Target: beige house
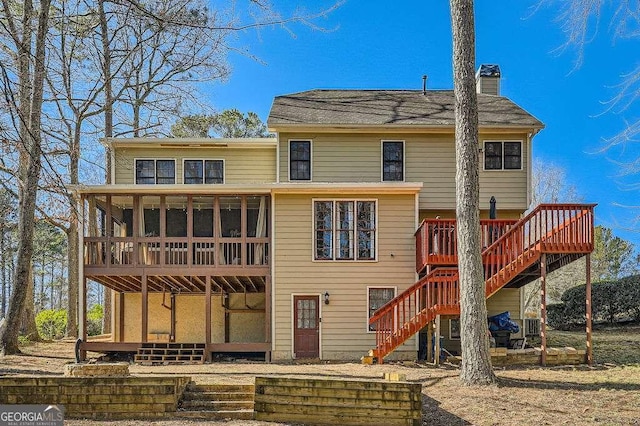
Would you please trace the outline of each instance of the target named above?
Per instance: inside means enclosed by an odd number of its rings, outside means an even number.
[[[112,334],[101,341],[88,341],[84,326],[82,351],[136,351],[138,360],[148,362],[208,361],[219,354],[261,354],[269,361],[307,358],[354,360],[372,350],[379,357],[414,359],[425,350],[425,333],[437,321],[444,345],[453,353],[459,349],[455,225],[455,168],[453,92],[449,90],[316,90],[276,97],[267,122],[276,138],[260,139],[113,139],[105,141],[112,153],[112,181],[105,185],[76,188],[84,218],[82,288],[90,279],[113,290]],[[532,138],[544,127],[540,121],[499,93],[499,69],[483,67],[478,74],[481,167],[482,233],[486,271],[489,314],[509,311],[513,319],[523,323],[522,286],[535,278],[541,262],[531,250],[552,240],[572,247],[544,246],[549,271],[589,252],[589,241],[592,206],[549,206],[524,216],[530,205]],[[81,295],[81,324],[85,324],[87,298]],[[491,197],[497,200],[495,211],[490,212]],[[513,261],[527,257],[516,269]]]

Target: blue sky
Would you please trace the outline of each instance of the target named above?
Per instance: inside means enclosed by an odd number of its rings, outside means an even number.
[[[596,223],[613,228],[615,234],[631,241],[640,249],[640,235],[632,219],[640,214],[640,210],[620,206],[640,206],[639,191],[630,189],[630,184],[640,181],[640,176],[621,176],[619,163],[640,157],[639,144],[628,144],[623,148],[601,152],[607,140],[623,130],[626,122],[633,122],[640,117],[640,103],[623,110],[606,103],[617,94],[622,76],[638,67],[638,42],[634,40],[613,40],[612,31],[605,22],[585,48],[583,65],[576,67],[577,48],[560,49],[566,38],[557,19],[558,11],[548,7],[535,10],[536,1],[523,0],[515,2],[476,1],[476,63],[498,63],[503,75],[501,92],[544,122],[547,128],[534,138],[534,156],[565,168],[568,183],[576,186],[584,201],[598,203]],[[448,1],[360,1],[350,0],[327,18],[315,22],[332,31],[324,32],[298,26],[291,27],[296,36],[278,27],[241,33],[235,43],[258,57],[260,62],[239,54],[231,55],[232,74],[226,83],[209,85],[205,92],[215,109],[237,108],[243,111],[254,111],[265,121],[273,99],[277,95],[319,88],[364,88],[421,89],[421,75],[427,74],[429,89],[452,89],[451,38],[449,7]],[[309,10],[331,3],[323,0],[306,3]]]

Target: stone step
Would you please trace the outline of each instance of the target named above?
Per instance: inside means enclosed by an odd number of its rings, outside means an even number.
[[[249,410],[253,410],[254,406],[253,400],[249,401],[225,401],[191,400],[183,400],[180,404],[181,408],[188,411],[200,410],[215,411],[228,411]]]
[[[183,393],[182,399],[185,401],[190,400],[226,401],[254,401],[254,392],[214,392],[194,391],[188,390]]]
[[[180,410],[176,412],[175,416],[179,418],[189,419],[212,420],[254,420],[254,410],[249,410],[217,411],[184,411]]]
[[[256,387],[252,384],[199,384],[192,382],[187,385],[187,391],[198,392],[213,392],[226,393],[230,392],[245,393],[254,393]]]

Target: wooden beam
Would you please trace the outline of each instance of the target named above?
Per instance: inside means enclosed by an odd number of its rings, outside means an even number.
[[[591,269],[591,255],[587,253],[586,258],[586,361],[589,366],[593,366],[593,358],[592,335],[592,296]]]
[[[165,250],[166,222],[166,211],[167,207],[166,202],[166,196],[161,194],[160,199],[160,210],[159,214],[160,218],[160,236],[159,259],[159,263],[161,267],[165,266],[166,256],[167,251]]]
[[[547,314],[546,309],[546,267],[547,269],[546,253],[542,253],[541,258],[540,264],[541,272],[540,280],[541,314],[541,328],[540,332],[541,336],[541,359],[540,361],[542,366],[546,366],[546,354],[547,350],[546,333]]]
[[[211,343],[211,332],[212,334],[211,325],[212,316],[211,307],[211,276],[206,276],[205,289],[205,340],[208,349]],[[206,358],[207,362],[211,362],[211,353],[207,348],[206,354]]]
[[[142,286],[141,309],[141,316],[142,320],[141,329],[141,334],[142,342],[147,342],[148,334],[148,278],[146,275],[142,275]]]
[[[430,321],[427,325],[427,334],[426,351],[427,349],[426,360],[428,362],[434,362],[433,352],[434,350],[433,343],[434,327],[434,323]]]

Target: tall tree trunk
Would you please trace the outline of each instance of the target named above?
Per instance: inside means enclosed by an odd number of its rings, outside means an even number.
[[[27,338],[29,340],[33,342],[42,340],[38,332],[35,320],[35,301],[34,294],[35,282],[33,270],[31,268],[29,279],[30,284],[27,288],[27,293],[25,299],[25,304],[23,312],[22,325],[22,332]]]
[[[475,83],[475,37],[473,0],[450,0],[453,36],[453,54],[455,113],[456,179],[456,205],[458,248],[458,262],[460,286],[462,363],[460,376],[463,383],[469,385],[495,383],[495,378],[490,360],[485,291],[480,242],[479,193],[479,160],[477,99]]]
[[[113,135],[113,97],[111,67],[111,48],[109,42],[109,34],[106,15],[104,5],[104,0],[98,0],[99,17],[100,23],[103,54],[103,74],[105,81],[104,87],[105,105],[104,109],[105,129],[104,138],[111,138]],[[108,287],[103,288],[104,293],[103,326],[102,333],[111,333],[112,302],[111,291]],[[110,185],[112,180],[111,171],[111,152],[108,143],[105,152],[105,162],[106,166],[105,183]],[[111,230],[111,224],[107,224],[108,229]]]
[[[20,322],[24,308],[28,290],[33,250],[34,223],[37,191],[41,166],[41,122],[45,65],[45,39],[48,31],[50,0],[42,0],[40,4],[34,61],[33,77],[29,71],[28,63],[31,57],[31,18],[33,7],[31,0],[25,0],[23,4],[23,17],[22,37],[14,34],[19,52],[19,60],[20,114],[21,126],[20,136],[26,155],[21,155],[20,162],[21,179],[18,191],[19,196],[18,217],[18,233],[19,239],[13,289],[7,319],[6,327],[0,338],[0,352],[5,355],[19,353],[18,340]],[[7,0],[3,0],[4,13],[9,14],[11,9]],[[22,90],[25,86],[29,87],[28,97]]]
[[[67,230],[68,286],[68,299],[67,324],[66,337],[78,337],[78,308],[79,286],[80,279],[79,274],[79,252],[78,248],[79,240],[79,212],[77,211],[75,199],[73,195],[69,195],[69,204],[71,205],[69,221],[69,226]],[[75,185],[79,184],[79,164],[80,158],[81,120],[76,120],[73,138],[72,138],[69,151],[70,157],[69,168],[70,184]]]
[[[7,266],[6,257],[8,255],[5,242],[5,232],[6,228],[5,224],[6,216],[0,220],[0,262],[1,276],[2,284],[1,282],[0,318],[4,318],[6,313],[7,287],[7,275],[6,270]]]

